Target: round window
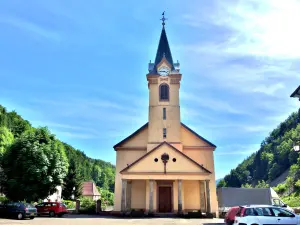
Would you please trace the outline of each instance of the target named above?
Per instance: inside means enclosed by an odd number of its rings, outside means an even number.
[[[172,162],[176,162],[176,158],[171,159],[174,161]]]
[[[157,162],[158,162],[158,158],[155,158],[154,161]]]

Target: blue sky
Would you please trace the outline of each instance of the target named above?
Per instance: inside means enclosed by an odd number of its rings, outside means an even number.
[[[15,0],[0,2],[0,78],[1,82],[0,95],[0,103],[10,110],[15,110],[35,126],[46,126],[62,140],[85,152],[88,156],[101,159],[115,163],[115,153],[112,146],[133,132],[147,121],[148,105],[148,93],[146,77],[148,61],[154,60],[161,29],[161,12],[166,10],[167,23],[166,29],[174,60],[179,59],[183,76],[181,86],[181,118],[184,123],[218,146],[215,152],[215,165],[218,179],[226,174],[246,157],[257,150],[262,140],[282,121],[299,107],[299,101],[288,97],[299,84],[300,33],[297,29],[298,25],[300,5],[299,1],[263,0],[225,1],[221,0],[201,1],[150,1],[116,1],[112,0],[66,1],[50,0],[52,1]]]

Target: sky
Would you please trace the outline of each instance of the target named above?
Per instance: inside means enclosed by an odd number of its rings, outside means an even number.
[[[115,152],[112,146],[126,137],[148,121],[148,90],[146,77],[149,60],[154,60],[161,31],[161,13],[166,10],[166,30],[174,61],[180,60],[182,77],[180,91],[181,121],[217,146],[215,153],[216,178],[222,178],[252,153],[258,150],[261,143],[266,136],[293,112],[298,110],[300,101],[289,97],[299,84],[300,35],[298,21],[300,21],[300,2],[295,0],[208,0],[168,0],[138,1],[134,0],[120,1],[113,0],[63,1],[13,0],[15,1],[0,1],[0,104],[11,110],[15,110],[35,127],[46,126],[61,140],[83,151],[90,157],[105,160],[115,164]]]

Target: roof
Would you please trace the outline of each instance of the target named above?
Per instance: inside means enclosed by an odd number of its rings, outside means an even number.
[[[195,135],[200,139],[206,142],[212,146],[215,147],[217,146],[215,145],[209,141],[198,134],[190,128],[184,124],[182,123],[180,124]]]
[[[118,147],[123,144],[128,140],[133,137],[137,134],[144,129],[148,127],[148,122],[145,124],[133,133],[126,138],[121,141],[112,147],[114,148]]]
[[[299,99],[300,95],[300,84],[293,93],[292,93],[290,97],[298,97]]]
[[[100,196],[100,194],[94,182],[90,181],[88,182],[83,182],[82,187],[82,195],[85,196]]]
[[[114,149],[118,147],[123,144],[131,138],[138,134],[139,132],[148,127],[148,122],[145,124],[133,133],[126,138],[121,141],[112,147],[114,147]],[[181,125],[195,135],[200,139],[206,142],[213,147],[216,147],[216,145],[214,145],[214,144],[210,142],[206,139],[198,134],[186,125],[183,123],[181,123]]]
[[[122,170],[121,169],[120,173],[124,172],[140,161],[145,158],[153,152],[160,147],[165,144],[167,145],[180,154],[184,157],[191,161],[191,162],[195,164],[200,168],[207,172],[207,173],[211,173],[210,171],[192,159],[182,152],[180,151],[176,148],[167,142],[163,142],[161,143],[150,151],[148,152],[144,155],[138,159],[128,166]]]
[[[173,60],[167,37],[166,32],[164,26],[163,26],[161,34],[157,51],[156,55],[153,70],[149,73],[157,73],[157,66],[161,61],[164,57],[166,57],[165,58],[171,66],[171,68],[172,72],[175,68],[174,67]]]

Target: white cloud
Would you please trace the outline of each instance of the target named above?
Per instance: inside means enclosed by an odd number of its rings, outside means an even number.
[[[259,150],[260,146],[259,144],[250,144],[246,145],[234,144],[232,145],[228,145],[217,148],[219,149],[214,153],[217,155],[250,155],[255,152]]]
[[[41,37],[54,41],[61,41],[61,35],[58,33],[54,31],[44,27],[38,25],[30,21],[16,17],[4,16],[0,16],[0,23],[4,23],[9,25],[31,33],[39,37]]]

